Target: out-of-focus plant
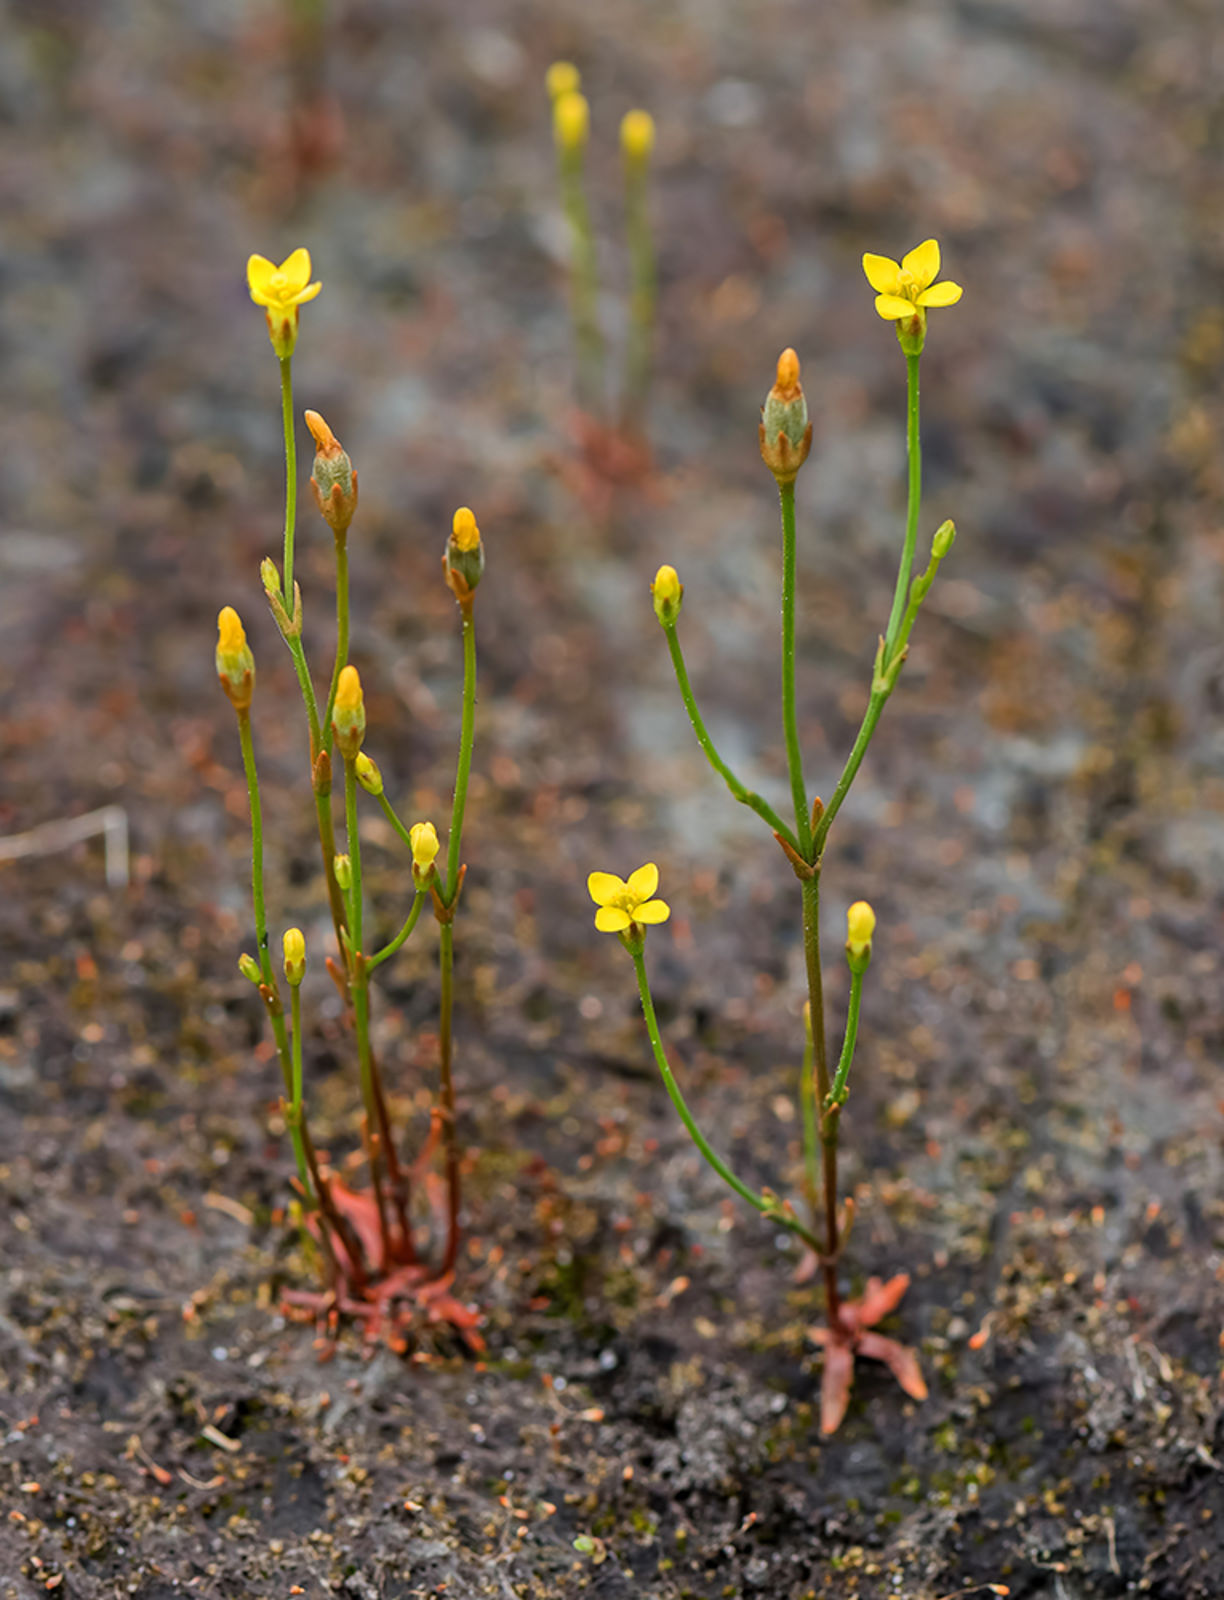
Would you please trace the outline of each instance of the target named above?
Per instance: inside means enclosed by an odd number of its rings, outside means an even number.
[[[876,916],[863,900],[849,907],[845,952],[850,971],[850,993],[842,1046],[835,1061],[828,1044],[820,944],[820,888],[829,836],[903,667],[915,618],[956,535],[950,521],[935,531],[925,571],[913,576],[921,503],[921,459],[919,429],[919,363],[925,339],[928,308],[954,304],[962,294],[958,285],[939,281],[940,247],[930,239],[898,262],[868,254],[862,261],[881,317],[895,323],[907,371],[908,507],[891,612],[876,651],[866,713],[828,802],[808,797],[796,712],[795,614],[797,559],[795,480],[810,451],[812,431],[795,351],[784,350],[761,414],[759,449],[779,488],[782,533],[782,669],[781,710],[794,821],[785,820],[765,799],[742,783],[716,749],[696,704],[677,630],[685,589],[672,565],[660,566],[652,586],[654,608],[665,635],[681,696],[700,747],[735,799],[753,810],[772,831],[799,882],[808,995],[798,1097],[802,1108],[804,1217],[770,1188],[753,1189],[711,1148],[684,1099],[662,1045],[645,962],[646,927],[666,921],[670,908],[655,896],[659,875],[654,864],[639,869],[625,882],[603,871],[590,874],[588,889],[597,905],[596,928],[617,934],[634,963],[646,1026],[660,1074],[679,1115],[705,1160],[745,1202],[804,1241],[824,1279],[825,1324],[812,1329],[812,1339],[823,1347],[822,1429],[835,1432],[847,1408],[856,1354],[884,1361],[908,1394],[922,1400],[927,1392],[915,1352],[873,1330],[897,1305],[909,1284],[908,1273],[869,1281],[857,1300],[843,1297],[838,1268],[855,1213],[851,1198],[838,1202],[838,1148],[842,1113],[848,1099],[864,977],[871,959]]]
[[[560,195],[570,243],[570,299],[576,357],[580,436],[590,458],[611,476],[636,474],[645,459],[644,443],[654,337],[656,289],[655,250],[649,210],[649,178],[656,133],[653,119],[646,110],[632,109],[623,116],[620,130],[629,274],[628,316],[624,368],[619,404],[613,409],[609,398],[605,342],[600,328],[597,253],[586,186],[586,153],[590,132],[590,111],[576,67],[560,60],[550,67],[545,79],[552,106]],[[616,430],[609,426],[610,415],[619,418]]]
[[[251,721],[256,666],[241,621],[232,606],[220,612],[215,668],[236,713],[250,805],[255,955],[243,954],[238,965],[263,998],[284,1080],[283,1116],[295,1150],[297,1201],[320,1255],[323,1291],[289,1290],[285,1299],[335,1325],[343,1313],[363,1319],[371,1336],[383,1332],[399,1346],[416,1314],[454,1327],[473,1350],[482,1348],[477,1316],[452,1293],[460,1245],[461,1175],[453,1074],[454,922],[463,882],[462,834],[473,747],[476,676],[474,598],[484,568],[484,549],[474,515],[465,507],[456,512],[443,558],[444,576],[460,608],[463,648],[462,710],[454,798],[445,856],[432,821],[405,825],[389,799],[379,767],[364,749],[368,721],[358,668],[350,663],[348,535],[358,504],[358,474],[326,421],[315,411],[304,414],[317,448],[310,483],[318,510],[333,533],[336,581],[336,644],[325,700],[320,703],[304,647],[302,596],[295,576],[297,469],[292,364],[301,308],[319,293],[306,249],[298,249],[279,266],[255,254],[248,263],[250,297],[263,308],[280,372],[286,471],[285,515],[281,568],[269,557],[260,566],[265,597],[294,664],[305,712],[311,790],[336,949],[325,964],[343,999],[355,1042],[369,1188],[355,1190],[340,1179],[313,1143],[304,1088],[301,989],[307,965],[306,939],[298,927],[283,935],[283,974],[289,990],[289,1022],[272,957],[265,892],[263,819]],[[438,1089],[428,1135],[410,1166],[399,1155],[371,1030],[371,973],[403,948],[428,903],[439,926],[441,976]],[[397,935],[381,946],[369,941],[359,816],[360,792],[374,798],[409,855],[413,893]],[[333,777],[340,772],[345,849],[338,851],[333,809]],[[431,1234],[423,1227],[421,1211],[435,1219]],[[443,1176],[432,1170],[440,1146]]]

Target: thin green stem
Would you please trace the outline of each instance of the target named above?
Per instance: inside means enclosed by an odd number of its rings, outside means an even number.
[[[922,491],[922,470],[920,437],[919,354],[907,354],[907,428],[908,500],[905,538],[885,641],[884,663],[886,667],[894,659],[897,636],[905,609],[914,557]]]
[[[591,414],[598,415],[604,409],[603,343],[598,324],[598,279],[595,246],[585,189],[583,150],[580,146],[563,148],[559,153],[559,172],[562,203],[569,227],[571,247],[571,301],[578,365],[578,385],[580,401]]]
[[[414,930],[427,898],[426,892],[418,889],[409,915],[398,934],[381,950],[366,962],[367,969],[371,970],[398,952]]]
[[[292,1073],[289,1088],[289,1102],[286,1118],[290,1131],[300,1183],[308,1202],[313,1191],[303,1134],[303,1072],[300,985],[290,984],[292,1031]]]
[[[355,956],[362,951],[363,905],[361,851],[357,809],[357,784],[354,759],[346,756],[344,760],[345,778],[346,845],[351,867],[351,886],[349,892],[349,927],[351,948]]]
[[[782,639],[782,693],[784,730],[799,852],[806,861],[811,859],[811,828],[798,732],[795,684],[795,627],[796,541],[794,483],[779,484],[783,539]]]
[[[847,795],[862,762],[888,698],[888,692],[872,690],[867,709],[853,747],[831,797],[820,818],[814,834],[813,857],[816,862],[821,859],[830,828]]]
[[[799,842],[793,830],[763,798],[743,784],[718,753],[701,717],[690,682],[675,622],[663,624],[678,685],[697,740],[711,766],[722,778],[733,797],[754,811],[798,853]]]
[[[286,468],[286,485],[283,557],[283,597],[286,608],[292,616],[294,601],[294,553],[296,522],[296,447],[291,368],[292,362],[291,354],[279,359]]]
[[[822,1188],[825,1243],[816,1247],[823,1274],[827,1315],[831,1327],[837,1324],[840,1308],[840,1294],[837,1276],[838,1231],[837,1208],[837,1151],[835,1118],[832,1127],[823,1107],[830,1088],[820,946],[819,907],[819,875],[802,882],[804,952],[808,986],[814,1081],[822,1151]]]
[[[264,881],[262,808],[250,721],[249,710],[244,709],[237,712],[243,762],[248,791],[249,810],[252,840],[252,896],[257,939],[258,961],[265,985],[275,994],[277,989],[269,953]]]
[[[447,854],[445,902],[451,906],[458,887],[463,827],[473,751],[475,714],[476,678],[476,655],[473,604],[470,598],[461,603],[464,665],[460,743]]]
[[[647,161],[630,158],[625,162],[626,205],[626,224],[630,263],[630,311],[626,358],[626,374],[622,408],[622,423],[628,431],[644,432],[650,380],[656,292],[656,267],[654,246],[649,214],[649,166]]]
[[[457,1259],[459,1238],[460,1184],[459,1150],[456,1124],[453,1070],[453,989],[454,953],[453,922],[445,921],[440,926],[440,1018],[439,1029],[440,1097],[443,1115],[443,1132],[448,1203],[448,1228],[446,1246],[440,1272],[444,1276],[452,1270]]]
[[[349,571],[346,534],[335,536],[337,631],[336,654],[321,732],[323,747],[331,752],[333,738],[332,721],[340,673],[348,661],[350,628]]]
[[[819,1253],[820,1247],[813,1233],[776,1201],[756,1192],[738,1178],[708,1143],[692,1115],[671,1070],[661,1039],[641,945],[636,949],[630,949],[636,972],[643,1014],[657,1066],[668,1094],[687,1131],[704,1159],[732,1190],[755,1209],[802,1238]]]
[[[800,1097],[802,1117],[805,1190],[814,1233],[819,1226],[819,1119],[815,1078],[815,1054],[809,1005],[808,1015],[805,1021],[805,1041],[800,1084]]]
[[[411,854],[412,846],[410,831],[396,812],[384,791],[378,798],[384,814]]]
[[[845,1032],[841,1054],[825,1110],[831,1110],[844,1104],[848,1093],[847,1082],[854,1055],[857,1036],[864,972],[851,970],[851,990],[849,999]]]

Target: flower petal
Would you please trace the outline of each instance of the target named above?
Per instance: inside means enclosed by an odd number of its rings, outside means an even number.
[[[941,260],[940,248],[937,240],[929,239],[907,254],[902,260],[902,270],[910,273],[918,290],[925,290],[939,275]]]
[[[648,901],[658,888],[659,875],[657,865],[653,863],[647,863],[632,873],[627,881],[627,888],[631,897],[637,901]]]
[[[879,294],[894,295],[900,286],[901,270],[897,262],[880,255],[865,253],[862,258],[863,269],[870,285]]]
[[[920,314],[915,302],[893,295],[879,294],[875,302],[875,308],[880,317],[893,321],[914,316]]]
[[[294,305],[300,305],[312,300],[320,293],[322,285],[320,281],[316,281],[293,295],[290,303]]]
[[[936,307],[953,305],[959,301],[963,293],[962,286],[950,281],[942,281],[923,291],[918,297],[917,303],[924,307]]]
[[[652,899],[636,907],[632,919],[642,924],[653,925],[662,924],[670,918],[670,906],[661,899]]]
[[[596,904],[602,906],[609,905],[625,892],[626,886],[623,880],[613,874],[598,871],[588,874],[588,891]]]
[[[601,907],[597,912],[595,918],[595,926],[599,931],[610,932],[619,932],[629,927],[632,920],[627,912],[618,907]]]
[[[311,275],[311,260],[309,252],[305,247],[299,247],[282,263],[279,269],[285,280],[285,289],[288,294],[295,294],[309,283]]]
[[[247,266],[248,286],[253,300],[258,304],[265,304],[269,281],[277,270],[272,262],[258,254],[253,254],[249,257]]]

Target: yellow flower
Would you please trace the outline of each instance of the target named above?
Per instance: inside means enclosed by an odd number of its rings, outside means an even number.
[[[306,949],[304,935],[299,928],[291,928],[283,936],[284,969],[287,980],[295,987],[301,983],[304,975]]]
[[[308,250],[299,246],[280,266],[257,254],[250,255],[247,267],[248,284],[252,301],[265,308],[269,334],[278,357],[283,359],[292,353],[297,337],[299,307],[317,296],[321,289],[321,282],[310,282],[311,260]]]
[[[568,152],[577,150],[586,145],[589,129],[589,104],[582,94],[574,90],[561,95],[554,101],[554,132],[556,141],[561,150]]]
[[[847,915],[847,950],[853,957],[860,957],[870,949],[877,919],[872,907],[864,900],[853,904],[849,909]]]
[[[412,850],[414,867],[414,876],[420,886],[424,887],[432,873],[434,863],[440,848],[439,840],[434,824],[429,821],[415,823],[409,830],[409,838]]]
[[[675,623],[680,611],[684,590],[675,568],[669,565],[661,565],[651,586],[654,607],[658,620],[666,627]]]
[[[572,63],[558,60],[548,68],[546,75],[546,86],[551,100],[555,101],[565,94],[576,92],[580,87],[580,75],[578,70]]]
[[[454,513],[451,533],[448,539],[443,561],[445,579],[457,599],[462,603],[470,602],[483,573],[485,558],[480,532],[473,512],[468,507],[461,507]]]
[[[468,507],[461,507],[454,513],[452,527],[453,540],[456,549],[462,552],[468,552],[477,548],[480,543],[480,532],[473,512]]]
[[[333,708],[332,725],[338,746],[346,759],[354,760],[360,750],[366,727],[366,716],[362,686],[357,669],[350,664],[344,667],[339,676]]]
[[[655,127],[653,119],[649,113],[643,110],[632,110],[623,117],[620,132],[622,151],[628,161],[642,163],[649,158],[653,150],[655,139]]]
[[[231,606],[225,606],[218,615],[218,642],[215,653],[215,662],[217,674],[223,688],[237,711],[246,711],[250,706],[254,687],[255,665],[239,615]]]
[[[594,924],[599,931],[618,932],[626,930],[634,923],[654,925],[664,923],[670,917],[670,908],[665,901],[652,898],[658,886],[658,867],[650,862],[633,872],[627,882],[612,874],[604,872],[592,872],[588,878],[588,889],[592,899],[598,907]]]
[[[863,256],[863,268],[870,285],[877,293],[875,307],[880,317],[888,321],[916,318],[924,320],[926,308],[951,306],[961,299],[962,287],[949,281],[934,283],[940,272],[941,260],[939,243],[931,238],[904,256],[900,264],[887,257],[868,253]]]

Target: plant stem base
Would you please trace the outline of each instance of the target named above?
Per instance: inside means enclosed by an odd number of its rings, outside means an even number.
[[[317,1240],[323,1227],[328,1227],[328,1259],[334,1262],[336,1281],[324,1291],[285,1290],[280,1297],[287,1313],[313,1319],[332,1340],[338,1335],[341,1318],[350,1317],[362,1322],[368,1342],[385,1341],[392,1349],[404,1354],[421,1327],[451,1327],[472,1354],[481,1355],[486,1344],[479,1332],[480,1313],[459,1301],[451,1291],[455,1275],[417,1259],[412,1241],[395,1226],[388,1230],[391,1258],[380,1271],[369,1265],[382,1259],[384,1253],[376,1200],[371,1190],[354,1190],[330,1174],[326,1179],[330,1206],[347,1222],[361,1259],[355,1260],[344,1242],[318,1211],[306,1219],[309,1230]],[[445,1211],[445,1203],[432,1209]]]
[[[883,1361],[908,1396],[920,1402],[929,1395],[915,1352],[911,1348],[869,1330],[898,1306],[910,1284],[909,1274],[901,1272],[885,1282],[878,1278],[870,1278],[860,1299],[842,1302],[833,1325],[809,1328],[809,1337],[824,1348],[821,1405],[821,1430],[826,1436],[835,1433],[843,1420],[849,1402],[856,1355]]]

